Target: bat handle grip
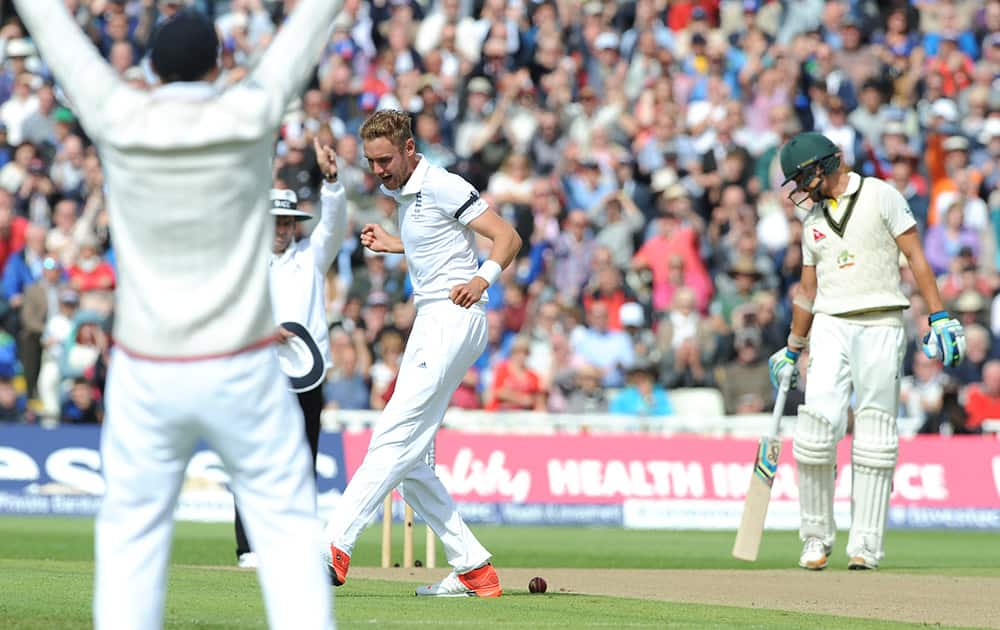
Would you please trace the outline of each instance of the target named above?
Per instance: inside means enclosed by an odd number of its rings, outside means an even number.
[[[777,391],[772,416],[772,424],[770,434],[772,436],[778,436],[780,431],[780,426],[784,413],[784,409],[787,396],[790,386],[791,376],[786,376],[782,378]]]

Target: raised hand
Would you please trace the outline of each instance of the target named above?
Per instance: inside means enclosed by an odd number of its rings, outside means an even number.
[[[320,144],[318,138],[314,138],[314,148],[318,164],[321,172],[325,180],[332,183],[337,181],[338,173],[336,159],[336,154],[333,148],[328,145],[325,146]]]

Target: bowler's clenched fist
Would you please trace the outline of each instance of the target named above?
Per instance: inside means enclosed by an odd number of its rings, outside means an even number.
[[[472,278],[469,282],[457,285],[450,290],[450,298],[452,302],[464,308],[468,308],[479,302],[483,293],[488,286],[485,280],[477,276]]]

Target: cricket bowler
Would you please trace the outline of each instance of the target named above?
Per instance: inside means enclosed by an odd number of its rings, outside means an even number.
[[[416,595],[446,597],[499,597],[503,592],[487,551],[468,528],[447,491],[425,459],[455,389],[487,343],[487,288],[497,286],[502,270],[512,262],[522,243],[513,227],[488,206],[475,189],[462,178],[436,166],[416,151],[408,113],[385,109],[370,116],[360,128],[365,158],[381,185],[381,191],[395,200],[398,207],[399,237],[388,234],[379,224],[368,224],[362,229],[361,244],[375,252],[404,253],[412,282],[417,315],[401,361],[396,389],[375,425],[366,456],[349,483],[328,526],[331,580],[338,586],[345,583],[351,554],[358,536],[371,521],[387,493],[399,485],[405,500],[440,538],[453,571],[439,583],[418,588]],[[479,266],[474,245],[476,233],[493,241],[488,259]]]

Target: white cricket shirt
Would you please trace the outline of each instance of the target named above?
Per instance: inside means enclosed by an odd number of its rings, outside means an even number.
[[[817,267],[817,294],[814,304],[814,312],[838,316],[850,316],[883,311],[902,310],[910,305],[900,286],[899,258],[900,252],[895,239],[916,224],[906,201],[897,190],[883,181],[850,173],[847,189],[836,201],[815,204],[803,222],[803,265]]]
[[[456,285],[467,282],[476,274],[479,266],[475,251],[475,233],[467,225],[487,210],[488,206],[480,197],[475,188],[461,177],[431,164],[421,154],[418,164],[408,180],[399,190],[395,191],[381,187],[382,192],[396,200],[398,209],[398,222],[406,260],[413,287],[414,301],[417,308],[429,302],[449,298],[451,289]],[[480,304],[488,302],[488,293],[484,291]]]
[[[330,268],[344,240],[347,228],[346,197],[344,187],[339,183],[324,183],[321,193],[321,216],[309,237],[299,241],[293,241],[281,255],[272,254],[270,260],[269,285],[275,324],[294,322],[302,324],[310,334],[318,347],[326,368],[332,367],[329,345],[329,336],[325,305],[325,275]]]

